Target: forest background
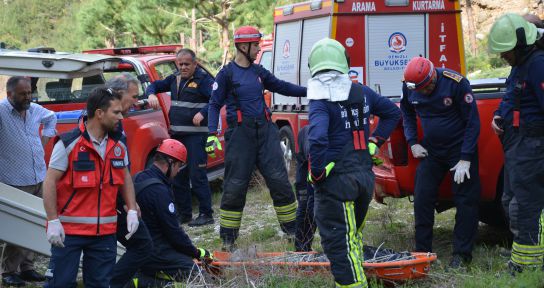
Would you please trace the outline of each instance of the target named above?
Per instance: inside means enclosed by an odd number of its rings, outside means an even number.
[[[234,29],[242,25],[255,25],[264,33],[269,35],[273,29],[273,9],[278,6],[300,2],[295,0],[98,0],[0,0],[0,42],[4,42],[7,48],[22,49],[42,46],[53,47],[58,51],[79,51],[90,49],[180,43],[197,51],[200,61],[212,71],[217,71],[224,62],[230,60],[233,52],[232,37]],[[486,50],[487,34],[494,19],[505,12],[532,13],[544,16],[542,0],[461,0],[463,29],[469,78],[506,77],[509,70],[505,63],[495,55],[488,55]]]

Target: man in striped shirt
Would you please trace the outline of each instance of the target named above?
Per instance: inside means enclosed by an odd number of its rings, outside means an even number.
[[[42,183],[45,177],[46,169],[44,158],[44,147],[48,140],[55,135],[56,118],[53,112],[37,104],[31,102],[31,83],[29,78],[14,76],[9,79],[6,86],[7,98],[0,101],[0,182],[4,183],[36,196],[42,197]],[[7,246],[4,255],[2,281],[4,286],[25,286],[25,281],[44,281],[45,277],[34,270],[34,252],[14,246]],[[40,136],[40,127],[43,123],[43,128]]]

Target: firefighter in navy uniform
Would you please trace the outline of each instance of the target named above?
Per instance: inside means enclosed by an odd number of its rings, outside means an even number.
[[[400,118],[400,110],[389,100],[379,95],[366,86],[353,83],[347,73],[349,69],[348,59],[343,46],[335,40],[325,38],[315,43],[309,55],[309,66],[312,77],[308,82],[308,97],[310,101],[309,122],[309,181],[315,184],[315,217],[322,241],[322,246],[331,264],[331,269],[337,287],[368,287],[362,266],[363,258],[362,231],[366,214],[372,197],[375,177],[372,168],[373,162],[372,157],[380,145],[384,143],[397,124]],[[378,115],[379,123],[374,133],[370,133],[369,121],[370,114]]]
[[[184,48],[178,51],[176,55],[176,65],[179,70],[163,80],[154,81],[146,90],[150,106],[156,109],[160,107],[156,93],[171,91],[172,104],[169,112],[170,130],[171,137],[183,143],[188,151],[188,167],[182,171],[174,181],[174,192],[182,223],[189,222],[188,226],[200,226],[214,223],[210,189],[207,176],[207,154],[205,149],[208,132],[207,122],[208,104],[211,93],[212,85],[214,81],[213,77],[197,65],[196,56],[192,50]],[[191,197],[193,193],[199,201],[199,215],[196,219],[192,220],[192,204]]]
[[[536,46],[537,30],[534,24],[529,23],[517,14],[505,14],[496,20],[490,31],[488,48],[490,52],[497,53],[513,67],[506,82],[507,90],[491,123],[493,129],[500,137],[503,145],[505,161],[504,166],[504,179],[505,195],[503,199],[504,208],[509,216],[511,230],[514,235],[511,257],[509,264],[512,273],[520,272],[524,269],[530,267],[544,267],[544,261],[544,76],[544,52]]]
[[[403,96],[401,100],[401,108],[403,115],[405,135],[414,157],[422,159],[416,171],[414,202],[416,251],[432,252],[432,238],[434,219],[434,210],[438,195],[438,188],[448,171],[452,171],[452,187],[455,205],[457,209],[453,243],[453,255],[449,267],[458,268],[471,262],[473,245],[478,225],[478,204],[481,190],[479,178],[477,145],[480,129],[480,122],[476,104],[468,80],[456,72],[445,68],[435,68],[431,61],[422,57],[415,57],[408,64],[404,72]],[[418,143],[416,115],[420,118],[424,136],[420,144]]]
[[[278,128],[271,120],[270,110],[266,105],[263,94],[264,88],[285,95],[302,97],[306,95],[306,88],[279,80],[267,70],[260,65],[252,64],[260,49],[259,45],[262,35],[255,27],[245,26],[236,30],[234,36],[235,46],[237,50],[235,59],[220,70],[214,84],[209,109],[209,127],[210,133],[216,134],[220,108],[226,103],[228,128],[225,134],[225,139],[228,144],[225,152],[225,169],[224,186],[220,209],[220,236],[226,249],[230,250],[234,249],[234,243],[238,236],[248,185],[253,171],[256,166],[264,177],[271,194],[278,219],[283,232],[293,236],[295,232],[296,202],[292,188],[289,182],[279,138]],[[211,135],[208,140],[210,151],[213,151],[212,146],[219,142],[216,135]]]
[[[298,146],[298,153],[295,154],[297,165],[296,169],[295,184],[296,195],[298,204],[296,218],[295,251],[300,252],[305,252],[312,251],[312,244],[315,232],[317,227],[315,223],[314,214],[314,188],[308,181],[308,167],[309,145],[308,136],[309,126],[305,126],[299,131],[297,140]]]
[[[150,257],[141,265],[140,272],[137,277],[133,279],[133,287],[163,287],[186,279],[195,268],[193,258],[209,263],[213,260],[213,255],[205,249],[195,247],[188,236],[181,227],[177,218],[171,182],[187,162],[187,151],[183,144],[173,139],[165,139],[159,146],[155,155],[153,165],[149,168],[135,175],[134,184],[143,219],[147,226],[152,236],[154,246]]]

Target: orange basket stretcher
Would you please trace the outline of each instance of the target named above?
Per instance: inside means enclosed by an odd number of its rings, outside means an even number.
[[[257,253],[250,259],[245,259],[241,260],[237,259],[231,260],[231,252],[214,251],[214,261],[211,265],[221,270],[227,268],[242,267],[249,273],[256,276],[262,275],[265,267],[271,267],[293,271],[300,272],[304,274],[313,274],[330,270],[330,264],[328,260],[324,261],[305,261],[305,255],[310,257],[319,254],[315,252],[267,252]],[[366,277],[374,277],[382,280],[393,281],[403,281],[422,278],[426,277],[430,270],[430,264],[438,258],[435,253],[426,253],[412,252],[409,260],[399,260],[383,262],[364,262],[363,265]],[[282,257],[289,258],[300,256],[303,261],[281,261]]]

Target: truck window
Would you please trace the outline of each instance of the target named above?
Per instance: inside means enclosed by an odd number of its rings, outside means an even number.
[[[174,62],[175,61],[169,61],[165,62],[157,63],[154,67],[158,75],[159,79],[159,80],[163,80],[163,79],[177,71],[177,68]]]
[[[260,64],[266,69],[269,71],[271,71],[272,59],[272,55],[271,51],[265,51],[264,53],[263,51],[260,61],[259,65]]]
[[[62,103],[71,102],[85,102],[91,90],[105,83],[104,78],[100,75],[95,75],[87,77],[68,79],[49,78],[41,77],[43,78],[31,77],[32,97],[32,101],[39,103],[51,103],[58,102]],[[0,75],[0,87],[3,87],[1,99],[6,97],[5,86],[10,76],[4,75]]]

